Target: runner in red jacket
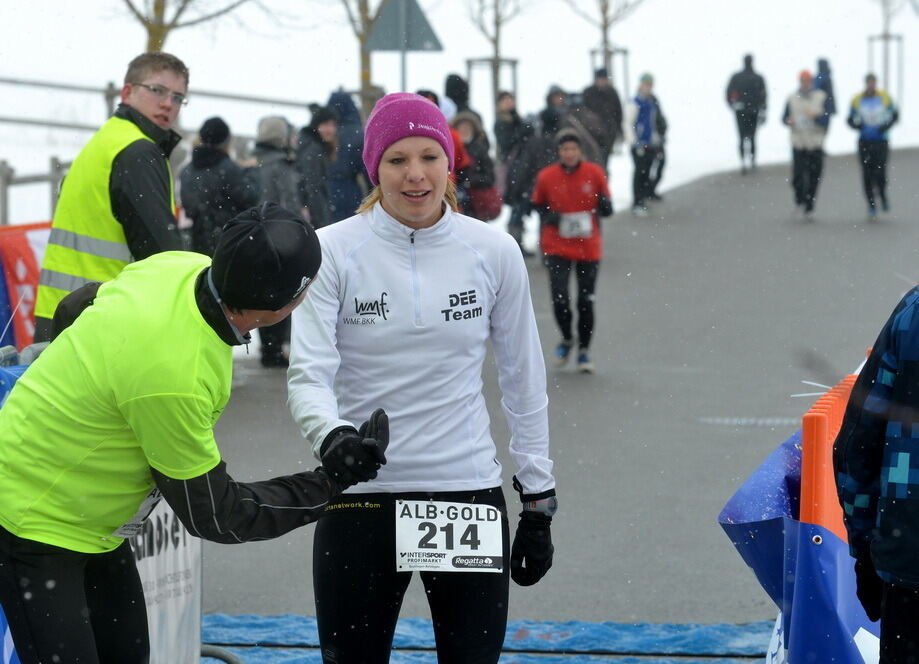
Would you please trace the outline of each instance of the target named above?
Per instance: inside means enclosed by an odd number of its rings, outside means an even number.
[[[597,274],[602,254],[600,217],[612,214],[612,205],[606,177],[601,167],[583,160],[579,136],[570,130],[562,130],[558,137],[559,162],[545,168],[539,172],[531,201],[541,216],[541,244],[549,274],[555,316],[563,337],[554,351],[557,366],[565,366],[573,348],[572,323],[573,319],[568,288],[569,275],[574,264],[578,290],[578,346],[577,367],[580,372],[591,373],[595,369],[588,352],[594,324],[593,300]]]

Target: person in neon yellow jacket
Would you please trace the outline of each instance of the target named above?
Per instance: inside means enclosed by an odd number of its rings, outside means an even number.
[[[35,341],[47,341],[50,331],[50,321],[59,302],[69,293],[90,281],[106,281],[114,277],[132,260],[140,260],[158,252],[184,248],[175,217],[175,197],[169,156],[182,137],[173,129],[181,109],[186,103],[189,73],[184,63],[175,56],[165,53],[144,53],[129,64],[120,94],[121,102],[113,116],[106,121],[76,157],[63,183],[54,215],[48,246],[43,260],[37,297]]]
[[[251,483],[237,482],[229,475],[212,430],[230,397],[234,345],[248,343],[250,330],[282,320],[303,301],[322,261],[318,238],[299,213],[265,203],[238,216],[224,227],[213,258],[190,252],[164,252],[129,265],[112,281],[80,288],[64,300],[77,315],[18,380],[0,412],[0,599],[22,664],[61,662],[139,664],[147,661],[149,642],[144,595],[128,539],[139,531],[158,500],[164,498],[191,535],[225,544],[274,538],[316,520],[329,501],[354,483],[376,478],[388,439],[388,419],[380,409],[362,426],[324,451],[319,469]]]

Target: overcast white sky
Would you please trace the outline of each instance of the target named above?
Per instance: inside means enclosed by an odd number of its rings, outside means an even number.
[[[881,14],[877,0],[644,0],[644,4],[613,30],[613,41],[629,50],[630,88],[643,70],[655,73],[656,89],[670,123],[668,185],[709,172],[736,166],[734,118],[723,103],[723,88],[745,52],[752,52],[769,85],[769,120],[759,135],[762,161],[779,161],[788,159],[788,136],[778,119],[785,98],[794,88],[799,70],[814,67],[818,57],[829,58],[842,108],[859,88],[868,66],[868,36],[880,32]],[[175,31],[165,45],[190,67],[192,100],[182,115],[183,126],[194,129],[209,115],[221,114],[238,133],[252,133],[258,116],[281,112],[298,125],[308,120],[308,112],[194,98],[194,88],[323,102],[333,89],[358,87],[357,43],[336,0],[262,0],[294,20],[277,25],[252,6],[217,24]],[[120,84],[127,62],[145,47],[144,33],[119,0],[86,0],[79,2],[0,0],[0,76],[102,86],[111,81]],[[554,83],[573,90],[588,85],[592,69],[589,51],[600,44],[597,29],[573,14],[561,0],[524,0],[525,11],[506,26],[504,56],[519,59],[519,107],[524,113],[541,109],[547,88]],[[490,55],[488,44],[468,19],[466,0],[419,0],[444,47],[444,52],[408,55],[408,88],[429,87],[441,92],[446,73],[466,73],[466,59]],[[102,99],[83,94],[43,91],[0,84],[1,114],[100,124],[105,119]],[[72,159],[89,134],[0,124],[0,154],[22,174],[45,170],[51,155]],[[49,216],[46,190],[32,185],[13,192],[13,221],[41,220]],[[892,89],[904,109],[900,125],[891,133],[894,146],[919,145],[919,117],[910,112],[910,101],[917,94],[906,75],[906,90]],[[374,79],[388,91],[398,91],[400,81],[398,54],[382,53],[373,55]],[[919,41],[919,17],[907,6],[894,18],[893,31],[903,35],[907,54],[914,53]],[[856,138],[840,116],[832,125],[827,147],[832,153],[851,152]],[[473,78],[473,105],[490,118],[486,73],[481,69]],[[623,156],[613,163],[613,192],[627,192],[630,166]],[[590,9],[595,0],[579,0]]]

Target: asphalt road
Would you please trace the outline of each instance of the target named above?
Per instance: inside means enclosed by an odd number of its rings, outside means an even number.
[[[877,222],[867,222],[857,166],[853,157],[828,158],[813,220],[799,219],[792,206],[787,166],[767,167],[745,177],[737,173],[716,174],[671,191],[647,219],[620,212],[604,228],[606,254],[598,282],[594,376],[549,366],[550,425],[561,507],[554,522],[555,566],[544,580],[529,589],[512,586],[509,618],[559,621],[740,622],[775,618],[776,611],[715,521],[719,510],[742,482],[776,446],[798,428],[799,419],[815,398],[791,398],[791,394],[817,391],[802,380],[831,385],[857,366],[901,294],[919,280],[919,225],[915,221],[919,151],[899,151],[892,156],[891,199],[894,211]],[[204,612],[314,615],[311,576],[312,526],[274,541],[232,546],[204,543]],[[248,481],[316,466],[287,414],[285,373],[261,368],[254,353],[238,360],[233,397],[217,428],[218,441],[234,477]],[[547,357],[558,338],[550,308],[546,273],[537,260],[529,259],[533,298]],[[507,437],[494,373],[489,365],[485,375],[494,431],[505,464],[507,497],[514,500],[505,445]],[[430,617],[417,578],[405,600],[402,616]]]

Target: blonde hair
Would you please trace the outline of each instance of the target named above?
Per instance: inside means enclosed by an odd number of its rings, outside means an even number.
[[[368,211],[374,207],[376,203],[382,201],[383,197],[382,191],[379,185],[376,185],[363,200],[356,211],[356,214],[361,214]],[[457,196],[456,186],[452,179],[448,179],[444,197],[444,199],[450,208],[454,212],[458,211],[459,206]]]

